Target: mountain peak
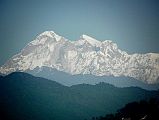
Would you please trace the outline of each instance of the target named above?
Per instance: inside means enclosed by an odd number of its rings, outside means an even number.
[[[41,36],[45,36],[52,37],[56,35],[57,34],[53,31],[44,31],[44,32],[38,35],[38,37]]]
[[[45,44],[46,41],[51,40],[56,41],[56,42],[60,40],[62,37],[58,35],[53,31],[46,31],[42,33],[37,36],[36,39],[35,39],[29,43],[33,45]],[[50,40],[50,38],[51,38],[51,39]]]
[[[84,34],[79,37],[82,39],[95,39],[93,38],[92,37],[85,34]]]
[[[93,46],[100,46],[101,44],[101,42],[87,35],[83,34],[80,38],[83,40],[85,40]]]

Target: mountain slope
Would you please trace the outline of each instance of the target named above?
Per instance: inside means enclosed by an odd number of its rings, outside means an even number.
[[[96,118],[98,120],[158,120],[159,118],[159,100],[157,99],[151,99],[148,101],[143,100],[139,102],[134,102],[126,104],[125,106],[116,112],[116,114],[112,115],[114,114],[108,114],[104,116],[106,117],[94,117],[90,120],[92,120]]]
[[[45,67],[54,68],[60,71],[62,71],[73,75],[78,74],[91,74],[97,76],[126,76],[141,80],[147,83],[151,84],[159,82],[159,54],[155,53],[139,54],[134,54],[130,55],[125,52],[118,49],[117,45],[110,40],[106,40],[102,42],[95,39],[86,35],[82,35],[79,40],[75,41],[70,41],[58,35],[52,31],[47,31],[37,36],[35,40],[31,41],[21,52],[14,56],[5,63],[0,69],[0,73],[4,74],[8,74],[12,72],[19,71],[26,71],[33,70],[38,67],[40,68]]]
[[[124,88],[117,88],[113,86],[108,84],[102,83],[95,85],[88,85],[86,84],[76,85],[69,87],[64,86],[53,81],[37,77],[24,73],[13,73],[0,79],[0,118],[5,117],[5,119],[14,120],[55,120],[82,120],[85,118],[89,118],[93,116],[98,116],[113,112],[122,107],[127,103],[134,101],[137,101],[143,99],[148,99],[152,97],[156,97],[159,96],[159,91],[147,91],[136,87]]]
[[[48,67],[43,67],[39,68],[35,68],[34,70],[25,71],[35,76],[40,77],[47,78],[47,79],[55,81],[61,84],[66,86],[70,86],[80,84],[84,84],[82,83],[94,85],[99,83],[102,82],[108,83],[117,87],[132,87],[130,86],[139,87],[148,90],[158,90],[159,88],[159,84],[147,84],[139,80],[133,79],[135,78],[120,76],[122,77],[105,76],[97,76],[88,74],[84,74],[72,75],[68,73],[56,70],[57,69],[52,69]]]

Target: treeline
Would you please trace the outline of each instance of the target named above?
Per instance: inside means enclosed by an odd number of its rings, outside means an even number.
[[[118,110],[116,114],[107,114],[107,115],[103,117],[104,116],[96,117],[92,117],[92,120],[159,120],[159,100],[157,99],[151,99],[148,101],[143,100],[139,102],[133,102],[128,104],[123,108],[119,110]]]

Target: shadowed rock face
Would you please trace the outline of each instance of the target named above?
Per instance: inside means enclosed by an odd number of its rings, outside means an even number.
[[[79,40],[75,41],[70,41],[56,34],[52,31],[46,31],[38,36],[32,41],[28,44],[26,46],[21,52],[14,56],[10,59],[0,68],[0,72],[4,74],[8,74],[12,72],[19,71],[26,71],[33,70],[38,67],[40,68],[44,67],[48,67],[52,68],[68,73],[72,75],[79,74],[91,74],[97,76],[126,76],[134,78],[145,82],[151,84],[159,82],[159,54],[154,53],[140,54],[134,54],[130,55],[125,52],[118,49],[117,45],[110,40],[106,40],[102,42],[90,37],[86,35],[82,35]]]

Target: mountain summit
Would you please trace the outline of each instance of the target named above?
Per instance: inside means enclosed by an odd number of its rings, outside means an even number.
[[[86,35],[82,35],[79,40],[75,41],[70,41],[58,35],[52,31],[45,31],[39,35],[32,41],[25,46],[21,51],[21,52],[15,55],[10,59],[2,66],[0,68],[0,73],[4,74],[8,74],[12,72],[19,71],[25,72],[33,70],[38,67],[41,71],[43,67],[47,67],[55,69],[74,75],[77,74],[91,74],[97,76],[126,76],[134,78],[145,82],[151,84],[159,82],[159,54],[155,53],[139,54],[132,54],[130,55],[125,52],[118,49],[117,44],[109,40],[106,40],[102,42],[95,39],[91,37]]]
[[[82,35],[80,38],[83,40],[85,40],[90,44],[93,46],[100,46],[101,44],[101,42],[87,35]]]

